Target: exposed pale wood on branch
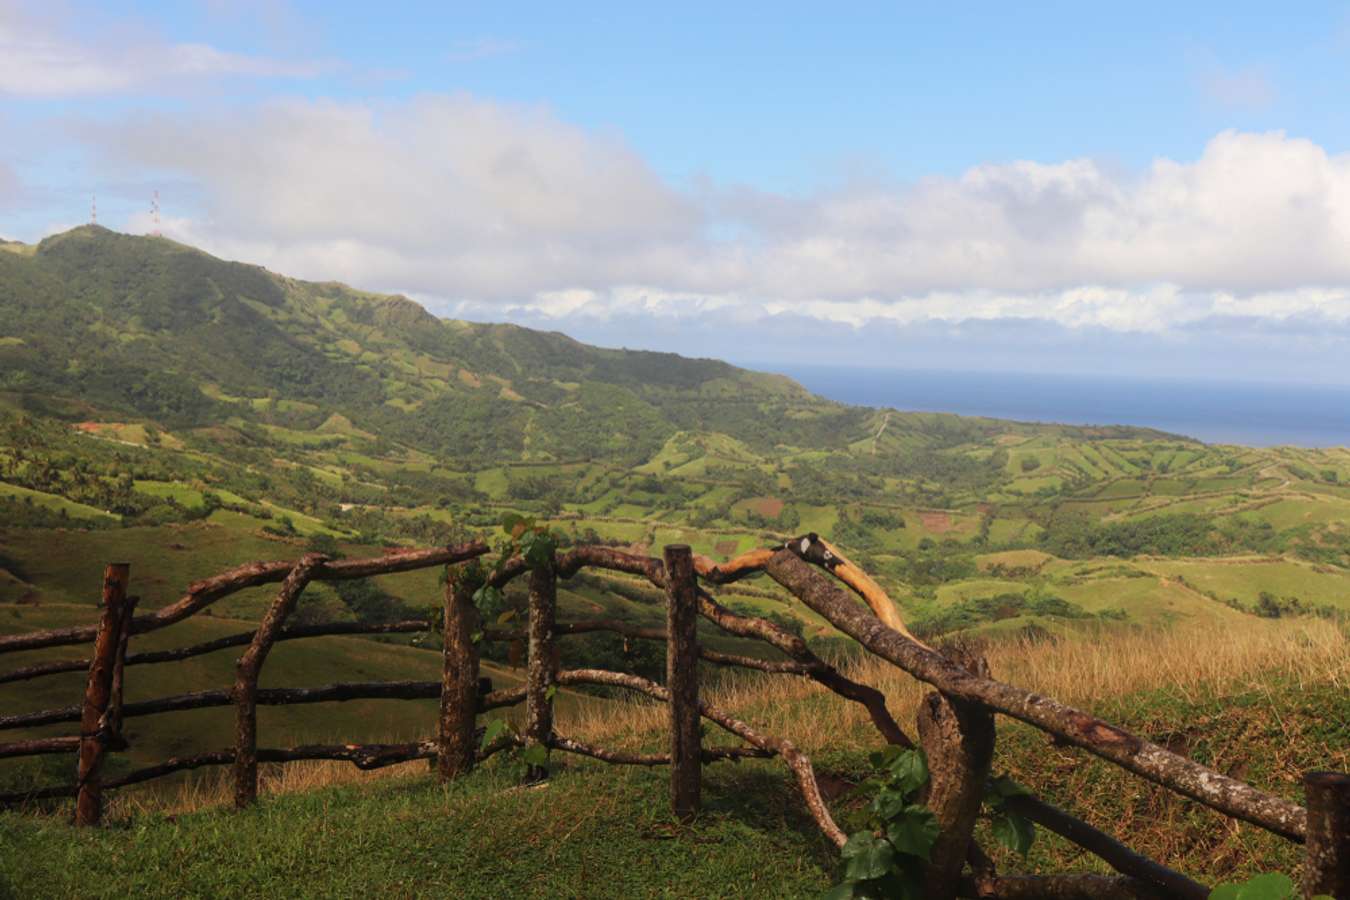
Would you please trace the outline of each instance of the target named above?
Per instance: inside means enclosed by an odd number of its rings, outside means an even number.
[[[345,622],[311,625],[287,625],[276,637],[277,642],[323,636],[364,635],[423,632],[433,629],[433,623],[427,620],[405,620],[397,622],[381,623]],[[229,635],[179,648],[128,654],[123,662],[128,666],[177,661],[250,643],[257,630]],[[0,684],[25,680],[48,675],[87,670],[91,660],[86,658],[42,663],[0,674]]]
[[[743,578],[763,572],[765,566],[777,548],[773,549],[754,549],[723,563],[718,563],[703,555],[696,555],[695,562],[698,575],[713,584],[728,584]]]
[[[871,652],[882,657],[947,694],[987,706],[1032,725],[1118,765],[1224,813],[1301,843],[1306,831],[1307,811],[1291,802],[1221,774],[1075,708],[1031,692],[973,674],[888,627],[849,598],[846,594],[789,551],[780,551],[767,568],[774,579]]]
[[[702,715],[753,746],[780,756],[795,776],[809,811],[824,835],[840,848],[848,838],[835,823],[821,792],[808,757],[787,740],[761,734],[747,724],[700,700],[699,705]],[[662,702],[669,702],[669,692],[664,688],[638,676],[602,670],[562,670],[558,675],[558,683],[563,684],[594,683],[626,688],[646,694]]]
[[[102,612],[80,715],[80,739],[77,774],[78,794],[74,821],[79,827],[98,824],[102,813],[100,767],[110,742],[117,738],[114,682],[119,665],[118,652],[125,648],[124,634],[135,605],[135,598],[128,598],[126,592],[129,576],[129,563],[114,563],[106,566],[102,594]]]
[[[1024,795],[1008,798],[1004,801],[1008,808],[1099,857],[1119,873],[1153,884],[1168,894],[1186,900],[1207,900],[1211,889],[1182,874],[1137,852],[1112,836],[1037,797]]]
[[[192,584],[180,599],[152,613],[136,617],[132,624],[132,634],[141,634],[171,625],[204,609],[219,599],[246,588],[282,581],[295,565],[294,561],[271,561],[245,564]],[[406,571],[464,561],[487,553],[490,547],[481,539],[461,544],[434,548],[399,551],[378,557],[329,561],[313,573],[313,580],[345,580]],[[0,637],[0,653],[90,642],[97,636],[97,626],[84,626],[25,633]]]
[[[293,610],[315,571],[327,561],[325,555],[305,554],[285,578],[275,600],[265,614],[249,647],[237,662],[237,673],[232,695],[236,709],[236,754],[234,763],[235,801],[236,808],[243,808],[255,801],[257,793],[257,768],[256,749],[257,727],[256,714],[258,682],[263,665],[282,626]]]
[[[788,542],[786,548],[804,560],[825,569],[848,586],[864,600],[874,613],[886,626],[895,630],[924,647],[928,646],[914,636],[904,624],[894,603],[880,586],[860,567],[849,560],[834,546],[816,534],[812,533]]]

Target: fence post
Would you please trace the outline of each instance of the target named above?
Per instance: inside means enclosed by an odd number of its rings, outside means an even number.
[[[1310,771],[1303,776],[1308,816],[1304,889],[1307,896],[1326,895],[1336,898],[1350,897],[1350,774],[1326,771]]]
[[[101,817],[101,784],[99,771],[111,733],[107,714],[113,698],[113,682],[118,663],[118,651],[125,648],[123,633],[129,626],[129,606],[126,594],[130,567],[128,563],[110,563],[105,568],[102,602],[103,609],[97,634],[82,707],[77,782],[79,786],[74,824],[82,826],[97,825]]]
[[[924,696],[916,714],[920,743],[927,757],[930,779],[924,802],[936,817],[940,830],[924,874],[923,896],[929,900],[946,900],[956,896],[962,868],[968,856],[972,831],[979,812],[993,757],[995,738],[994,716],[987,707],[932,692]],[[950,658],[982,677],[990,676],[985,659],[962,654]]]
[[[701,766],[700,717],[698,691],[698,668],[699,652],[696,628],[698,612],[697,586],[691,548],[686,545],[668,545],[664,550],[667,604],[667,650],[666,683],[669,693],[671,768],[671,800],[673,813],[677,819],[687,822],[695,816],[700,808]]]
[[[444,595],[443,660],[437,762],[439,781],[445,782],[470,771],[477,757],[474,742],[478,697],[479,653],[472,636],[478,628],[479,615],[472,598],[477,585],[462,564],[447,566]]]
[[[549,747],[555,734],[551,690],[556,680],[557,658],[555,647],[556,587],[556,561],[551,557],[548,563],[531,570],[528,585],[528,645],[526,699],[526,749],[536,746]],[[531,765],[527,767],[526,782],[531,783],[546,779],[548,774],[546,766]]]
[[[237,673],[233,693],[236,710],[236,743],[233,769],[235,784],[235,804],[237,808],[245,808],[253,803],[257,796],[257,741],[256,700],[259,676],[264,662],[283,624],[294,608],[315,570],[327,560],[322,554],[312,553],[302,557],[284,580],[276,598],[265,614],[249,646],[236,663]]]

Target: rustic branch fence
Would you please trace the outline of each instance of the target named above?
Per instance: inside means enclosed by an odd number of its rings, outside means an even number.
[[[191,585],[182,598],[154,612],[135,617],[126,563],[106,567],[100,624],[0,637],[0,653],[93,642],[91,659],[39,663],[0,674],[0,684],[67,672],[89,672],[81,704],[0,718],[0,731],[79,721],[79,734],[0,743],[0,758],[76,753],[76,782],[0,794],[0,805],[75,797],[77,825],[99,823],[102,792],[205,766],[231,765],[236,806],[247,807],[257,798],[258,763],[342,759],[366,770],[418,759],[434,759],[441,780],[460,777],[489,755],[519,742],[620,764],[671,766],[671,811],[686,822],[699,811],[702,765],[724,760],[777,756],[787,765],[818,828],[837,847],[848,839],[833,818],[807,755],[786,738],[766,734],[699,698],[699,661],[809,678],[864,708],[884,741],[909,748],[917,746],[890,714],[880,690],[851,680],[813,652],[801,638],[762,618],[731,613],[698,583],[722,585],[763,572],[866,649],[937,689],[920,704],[916,731],[932,772],[926,800],[941,828],[924,881],[928,897],[1207,897],[1208,888],[1128,847],[1115,837],[1032,795],[1007,799],[1014,811],[1102,859],[1119,875],[1000,875],[971,836],[995,750],[994,714],[1009,716],[1216,811],[1306,846],[1305,891],[1350,897],[1350,775],[1311,771],[1304,780],[1307,808],[1222,774],[1077,709],[993,679],[981,659],[948,658],[910,635],[882,588],[826,541],[810,535],[721,564],[693,555],[686,545],[667,546],[661,560],[594,545],[579,545],[532,568],[515,556],[488,575],[467,564],[490,551],[483,541],[336,562],[311,553],[296,561],[252,562]],[[331,635],[406,633],[435,629],[427,619],[381,624],[285,625],[307,584],[445,566],[442,679],[438,682],[348,682],[301,688],[259,688],[258,677],[275,642]],[[262,748],[257,745],[256,706],[353,700],[437,698],[441,701],[435,740],[390,744],[349,744]],[[635,691],[669,706],[669,753],[635,753],[592,746],[557,732],[552,712],[556,686],[601,685]],[[129,717],[216,706],[235,707],[236,739],[234,748],[175,758],[107,780],[100,772],[105,753],[125,748],[121,724]],[[556,621],[556,585],[587,567],[638,575],[666,594],[667,627],[646,628],[612,620]],[[130,638],[171,625],[242,589],[275,582],[282,586],[256,630],[170,650],[128,653]],[[193,692],[133,703],[121,701],[127,666],[180,660],[236,646],[244,647],[233,688]],[[598,631],[667,643],[666,685],[621,672],[559,667],[558,637]],[[472,597],[484,580],[498,588],[521,576],[528,576],[528,620],[524,629],[482,627]],[[525,687],[492,691],[482,685],[476,640],[528,642]],[[700,647],[695,625],[699,616],[732,635],[764,641],[788,657],[776,662]],[[524,702],[525,732],[479,747],[478,714]],[[743,742],[733,747],[703,747],[699,719],[707,719]],[[531,765],[530,779],[547,774]]]

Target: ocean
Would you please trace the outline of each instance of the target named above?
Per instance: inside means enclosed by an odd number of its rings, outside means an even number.
[[[1123,424],[1150,427],[1211,443],[1312,447],[1350,446],[1350,387],[1253,382],[1013,373],[959,372],[804,366],[784,367],[780,364],[770,368],[794,378],[813,392],[840,402],[910,411],[933,411],[1025,421],[1085,425]]]

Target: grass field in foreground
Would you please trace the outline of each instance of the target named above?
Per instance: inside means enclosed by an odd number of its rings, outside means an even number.
[[[224,774],[158,797],[128,793],[112,801],[109,828],[75,832],[63,815],[0,813],[0,896],[258,896],[301,893],[309,896],[604,897],[811,897],[830,884],[835,854],[817,834],[784,767],[774,760],[712,766],[705,770],[705,813],[689,828],[674,827],[668,814],[666,774],[555,756],[556,775],[546,788],[519,789],[520,762],[500,757],[450,788],[437,787],[422,762],[372,775],[334,764],[301,764],[270,772],[259,808],[238,814],[224,807],[229,795]],[[1350,638],[1328,622],[1253,622],[1241,629],[1182,628],[1095,640],[1087,634],[1052,642],[999,642],[987,648],[993,671],[1004,679],[1077,705],[1262,788],[1299,801],[1298,777],[1307,768],[1350,769]],[[1039,732],[1001,719],[995,767],[1149,855],[1208,883],[1271,870],[1295,871],[1298,849],[1251,826],[1238,824],[1070,748],[1051,747]],[[878,744],[862,713],[802,679],[747,677],[720,685],[709,697],[769,733],[789,737],[811,754],[818,771],[857,781],[866,773],[866,752]],[[559,715],[559,729],[609,747],[649,749],[663,745],[666,711],[657,704],[625,700],[570,708]],[[1042,831],[1026,862],[994,848],[1001,871],[1106,871],[1072,846]],[[849,674],[882,688],[897,719],[908,724],[923,689],[902,673],[873,659],[854,663]],[[845,831],[858,828],[860,801],[846,795],[831,801]],[[982,822],[976,833],[987,848],[994,845]]]

